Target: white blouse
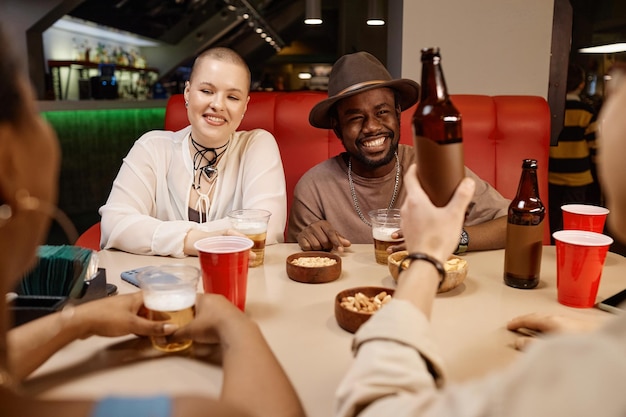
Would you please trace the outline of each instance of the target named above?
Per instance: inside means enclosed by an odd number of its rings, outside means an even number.
[[[266,243],[271,244],[283,241],[286,218],[286,189],[284,172],[279,150],[275,138],[267,131],[260,129],[236,132],[217,165],[219,171],[207,222],[200,224],[189,220],[189,203],[193,179],[193,164],[189,150],[189,134],[191,130],[190,126],[176,132],[164,131],[151,131],[139,138],[124,159],[106,204],[100,208],[101,222],[101,245],[103,249],[114,248],[137,254],[183,257],[184,240],[190,229],[197,229],[209,232],[226,230],[231,227],[226,214],[232,210],[246,208],[264,209],[271,212]]]

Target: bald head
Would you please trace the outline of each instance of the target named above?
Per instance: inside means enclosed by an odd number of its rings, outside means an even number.
[[[189,81],[193,81],[194,72],[197,67],[199,62],[206,59],[213,59],[224,62],[233,64],[239,66],[245,70],[248,76],[248,89],[249,91],[251,76],[248,65],[240,55],[232,49],[224,47],[214,47],[206,50],[199,54],[194,61],[190,75]]]

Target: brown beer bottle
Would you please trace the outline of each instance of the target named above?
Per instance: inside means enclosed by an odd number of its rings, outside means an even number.
[[[516,196],[509,205],[506,238],[504,269],[504,280],[507,285],[515,288],[528,289],[536,287],[540,279],[540,269],[541,263],[545,208],[539,196],[537,176],[537,161],[533,159],[525,159],[522,164],[522,172]]]
[[[439,48],[428,48],[421,51],[422,70],[421,79],[421,92],[420,101],[413,116],[413,128],[418,177],[423,188],[434,204],[439,207],[444,206],[448,203],[456,188],[465,175],[464,158],[462,138],[462,120],[461,115],[449,98],[441,64],[441,58]]]

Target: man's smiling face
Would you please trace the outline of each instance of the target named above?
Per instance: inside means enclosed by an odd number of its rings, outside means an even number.
[[[335,131],[341,140],[347,152],[363,166],[374,169],[385,165],[392,161],[399,142],[400,124],[400,108],[396,104],[393,90],[386,88],[377,88],[343,99],[336,104],[337,116],[337,124]]]

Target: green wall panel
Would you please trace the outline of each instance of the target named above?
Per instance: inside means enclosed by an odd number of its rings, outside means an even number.
[[[140,109],[89,110],[55,111],[42,112],[42,116],[49,121],[56,132],[60,142],[62,153],[62,162],[59,193],[59,207],[72,219],[80,233],[93,223],[99,221],[98,209],[106,201],[113,181],[121,165],[123,159],[135,141],[145,132],[157,129],[163,129],[165,112],[165,108],[146,108]],[[49,243],[56,243],[55,231],[53,227]]]

